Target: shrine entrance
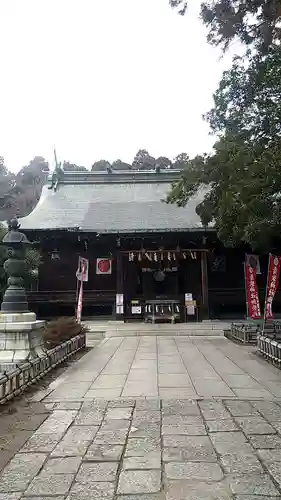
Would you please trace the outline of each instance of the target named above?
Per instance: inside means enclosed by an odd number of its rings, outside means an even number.
[[[164,320],[169,318],[171,322],[178,321],[186,321],[186,293],[196,306],[193,312],[188,319],[196,321],[199,316],[199,305],[202,309],[204,294],[202,293],[204,273],[202,271],[202,262],[201,253],[189,250],[164,251],[123,252],[123,270],[124,280],[123,284],[124,304],[124,319],[142,321],[152,316],[160,321],[162,316]]]

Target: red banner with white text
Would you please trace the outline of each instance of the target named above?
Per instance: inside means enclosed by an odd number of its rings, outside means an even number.
[[[245,275],[246,287],[248,306],[248,314],[251,319],[260,319],[261,317],[260,303],[259,298],[257,282],[256,277],[256,269],[248,264],[245,264]]]
[[[270,254],[269,257],[267,284],[265,302],[265,319],[273,319],[274,317],[272,310],[272,303],[275,295],[278,288],[279,283],[280,269],[281,257]]]

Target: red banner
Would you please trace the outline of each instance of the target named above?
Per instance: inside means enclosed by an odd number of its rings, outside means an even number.
[[[248,314],[251,319],[260,319],[261,317],[260,303],[259,299],[257,283],[256,276],[256,269],[245,263],[245,272],[246,288],[248,304]]]
[[[265,319],[272,319],[274,318],[272,310],[272,303],[275,295],[278,288],[279,283],[280,269],[281,257],[270,254],[269,257],[268,273],[267,280],[267,284],[265,302]]]
[[[84,263],[83,261],[82,264],[81,281],[78,299],[77,312],[76,318],[79,323],[81,322],[82,311],[83,297],[83,284],[85,280],[85,275],[87,270],[85,261]]]

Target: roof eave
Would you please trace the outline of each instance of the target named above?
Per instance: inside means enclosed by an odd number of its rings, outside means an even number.
[[[131,233],[129,234],[144,233],[165,233],[170,232],[174,233],[185,232],[215,232],[215,227],[200,227],[178,228],[168,228],[146,229],[128,229],[130,228],[122,229],[117,229],[101,230],[97,229],[77,228],[59,228],[54,227],[52,228],[29,228],[24,229],[25,232],[30,231],[46,232],[47,231],[56,231],[72,233],[83,233],[106,234],[124,234]]]

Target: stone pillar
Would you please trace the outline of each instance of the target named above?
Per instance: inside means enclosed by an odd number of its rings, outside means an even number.
[[[8,276],[8,286],[5,292],[1,306],[0,323],[0,372],[14,368],[18,364],[39,356],[44,354],[42,332],[45,322],[37,320],[35,313],[29,311],[27,301],[23,278],[26,268],[25,254],[27,246],[31,244],[23,233],[19,231],[20,226],[17,220],[13,219],[9,225],[9,230],[1,242],[7,249],[8,257],[4,264],[4,269]]]

